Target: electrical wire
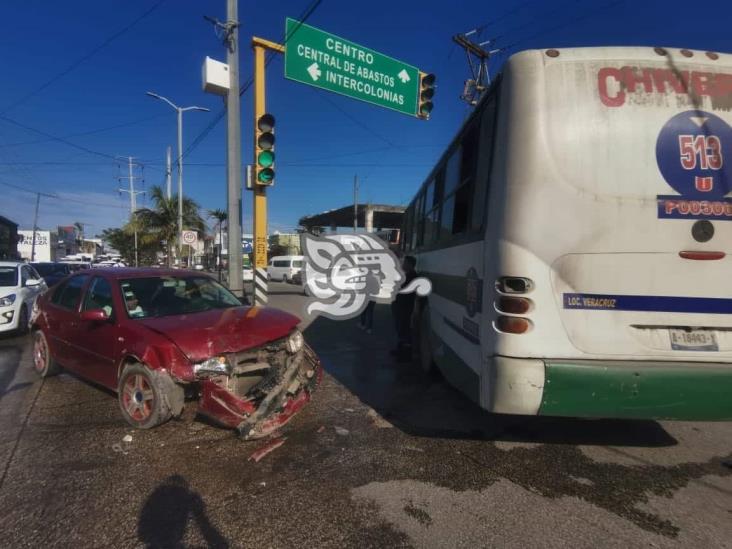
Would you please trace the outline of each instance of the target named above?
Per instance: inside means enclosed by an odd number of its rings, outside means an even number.
[[[594,14],[624,3],[625,3],[625,0],[615,0],[615,1],[607,3],[597,8],[554,26],[543,30],[522,39],[516,41],[499,49],[504,52],[520,44],[537,37],[556,30],[585,19]]]
[[[66,139],[91,135],[144,123],[155,119],[168,116],[168,113],[161,113],[156,115],[136,120],[102,128],[67,135],[62,137],[61,139]],[[54,138],[46,138],[30,141],[0,144],[0,149],[20,146],[31,145],[54,141]]]
[[[107,38],[88,52],[73,62],[67,67],[34,90],[28,93],[4,109],[0,114],[4,115],[16,107],[20,105],[49,87],[59,80],[73,71],[82,64],[87,61],[118,38],[126,33],[147,17],[167,0],[159,0],[138,17],[121,29]]]
[[[544,21],[549,17],[562,12],[575,5],[581,2],[581,0],[572,0],[570,1],[559,5],[558,7],[542,13],[531,20],[527,22],[511,28],[492,38],[490,41],[493,45],[506,37],[514,34]]]
[[[224,107],[215,115],[211,121],[194,139],[181,155],[181,160],[185,158],[199,146],[200,144],[211,132],[226,115],[226,108]],[[313,0],[309,6],[305,9],[298,19],[300,24],[304,23],[311,16],[323,0]],[[254,78],[252,74],[245,84],[241,85],[239,93],[240,97],[250,89],[254,82]],[[273,59],[275,54],[270,52],[266,57],[265,62],[265,66],[269,65]],[[282,43],[285,45],[295,31],[291,35],[284,34]],[[300,27],[298,25],[295,30]]]
[[[121,204],[102,203],[92,202],[85,200],[66,197],[56,194],[51,194],[38,191],[0,180],[0,185],[2,185],[23,192],[35,195],[39,194],[42,196],[62,201],[107,208],[126,208],[126,206]]]

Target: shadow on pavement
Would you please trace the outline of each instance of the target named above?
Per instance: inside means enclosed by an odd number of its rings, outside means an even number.
[[[21,361],[22,349],[19,345],[12,344],[10,345],[4,345],[0,346],[0,398],[12,391],[17,390],[18,386],[10,388],[10,385],[13,381]]]
[[[230,546],[228,542],[208,519],[205,503],[199,494],[191,490],[186,479],[179,475],[172,475],[159,484],[145,502],[140,513],[138,524],[138,539],[149,548],[176,548],[184,546],[183,541],[189,520],[193,520],[205,542],[207,547],[225,548]]]
[[[586,419],[499,415],[486,412],[449,385],[438,375],[425,375],[415,365],[397,363],[389,352],[396,342],[389,306],[376,305],[373,334],[366,334],[358,328],[358,319],[335,321],[318,316],[305,330],[306,339],[320,357],[326,371],[358,398],[395,426],[408,434],[421,437],[467,439],[539,443],[657,447],[673,446],[678,442],[655,421]]]

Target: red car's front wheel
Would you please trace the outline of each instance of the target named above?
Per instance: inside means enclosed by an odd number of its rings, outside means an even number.
[[[128,423],[137,428],[148,429],[164,423],[174,415],[179,414],[182,408],[183,396],[183,389],[177,385],[173,381],[166,373],[151,370],[140,364],[131,364],[125,368],[119,380],[118,389],[118,398],[122,415]]]

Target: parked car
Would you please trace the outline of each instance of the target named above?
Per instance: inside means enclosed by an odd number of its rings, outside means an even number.
[[[44,377],[57,373],[62,366],[80,376],[117,392],[121,412],[126,421],[136,428],[150,428],[182,413],[185,393],[199,397],[198,412],[226,427],[235,428],[246,438],[257,438],[270,433],[285,423],[309,400],[322,372],[319,361],[297,328],[299,318],[277,309],[244,306],[237,297],[207,274],[184,270],[108,268],[74,274],[40,298],[34,325],[34,367]]]
[[[53,286],[66,276],[72,272],[69,264],[60,262],[40,262],[30,264],[43,279],[49,288]]]
[[[287,282],[291,282],[294,275],[302,270],[304,263],[304,256],[276,256],[271,258],[267,270],[268,278],[272,280]]]
[[[38,273],[29,264],[1,261],[0,266],[0,332],[16,331],[24,334],[28,329],[34,305],[39,295],[47,289],[47,285]]]

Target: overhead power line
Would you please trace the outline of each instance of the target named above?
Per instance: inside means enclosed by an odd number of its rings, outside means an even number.
[[[118,31],[107,38],[95,47],[74,61],[67,67],[36,88],[5,108],[0,114],[4,115],[14,108],[20,105],[49,87],[59,80],[73,71],[82,64],[87,61],[118,38],[126,33],[156,10],[160,6],[167,0],[159,0],[139,16]]]
[[[125,208],[125,206],[121,204],[91,202],[83,199],[76,199],[69,197],[59,195],[55,193],[54,194],[44,193],[18,185],[10,183],[0,180],[0,185],[23,192],[35,195],[39,194],[45,197],[66,202],[69,202],[98,207],[117,208]]]
[[[611,8],[618,5],[625,3],[625,0],[614,0],[616,1],[609,2],[597,8],[584,13],[551,27],[544,29],[501,48],[499,49],[504,52],[514,47],[519,44],[567,26],[587,18],[597,13]]]
[[[45,137],[52,141],[56,141],[86,153],[92,155],[115,161],[119,160],[116,156],[99,151],[94,150],[67,140],[67,139],[59,137],[37,129],[10,118],[4,115],[0,115],[0,120]]]
[[[181,155],[181,159],[186,157],[197,148],[200,144],[210,133],[226,115],[226,108],[224,107],[215,115],[211,121],[194,139]],[[300,16],[298,19],[301,24],[305,22],[314,12],[323,0],[313,0]],[[246,83],[240,86],[240,91],[239,95],[241,96],[249,90],[253,84],[254,80],[252,75],[246,82]],[[267,56],[264,66],[268,66],[274,58],[275,53],[270,52]],[[282,42],[285,45],[291,36],[286,33],[283,37]],[[299,24],[293,31],[292,35],[299,28]]]
[[[164,116],[168,116],[166,112],[152,116],[132,121],[118,124],[97,129],[80,132],[63,136],[61,139],[67,139],[75,137],[79,137],[96,134],[144,123]],[[0,148],[6,148],[44,143],[55,140],[55,138],[46,138],[42,139],[20,142],[0,144]]]

